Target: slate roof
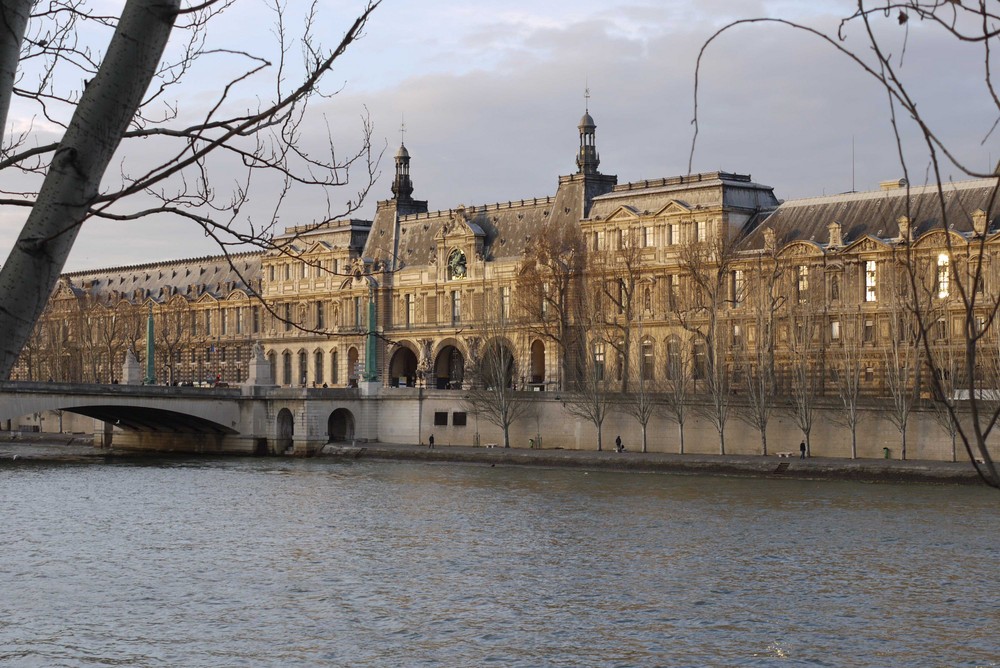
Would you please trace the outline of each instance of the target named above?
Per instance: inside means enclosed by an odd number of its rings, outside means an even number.
[[[835,222],[841,223],[843,244],[847,245],[868,235],[883,239],[894,239],[899,237],[898,218],[907,214],[911,219],[913,239],[941,224],[942,212],[936,185],[904,188],[791,200],[784,202],[745,239],[744,248],[751,250],[764,248],[763,228],[773,228],[778,247],[798,240],[811,241],[822,246],[829,243],[828,224]],[[945,206],[944,215],[951,229],[964,235],[972,232],[971,213],[978,209],[988,212],[991,227],[997,222],[998,204],[995,200],[997,189],[997,179],[982,179],[943,184]]]
[[[133,302],[141,302],[148,298],[161,303],[178,294],[191,301],[206,293],[220,300],[236,289],[251,292],[239,275],[240,273],[257,291],[262,277],[261,262],[262,252],[251,252],[222,256],[214,256],[122,267],[114,267],[91,271],[81,271],[63,274],[60,281],[79,295],[87,293],[104,301],[117,301],[123,299]],[[230,266],[230,261],[239,270],[239,274]]]
[[[607,217],[623,206],[629,207],[638,214],[656,213],[675,200],[687,208],[722,207],[751,211],[770,210],[779,205],[771,186],[755,183],[746,175],[718,171],[620,184],[608,193],[595,198],[590,215],[592,219]]]

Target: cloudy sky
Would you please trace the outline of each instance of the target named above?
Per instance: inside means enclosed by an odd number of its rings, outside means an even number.
[[[695,62],[702,44],[728,20],[753,17],[784,17],[830,32],[854,7],[853,1],[747,0],[507,0],[497,3],[450,0],[384,0],[360,40],[339,63],[326,88],[341,91],[313,108],[316,133],[328,125],[343,153],[357,147],[361,114],[367,109],[375,125],[375,140],[386,147],[379,181],[360,215],[370,218],[375,200],[387,198],[404,116],[415,196],[437,209],[553,194],[560,174],[572,173],[585,88],[590,88],[589,108],[596,121],[602,173],[618,174],[619,182],[686,174],[693,136]],[[699,98],[699,131],[692,171],[724,170],[750,174],[786,199],[877,188],[878,182],[903,175],[883,91],[824,43],[784,28],[759,24],[737,28],[713,43],[704,57]],[[892,53],[903,55],[902,73],[912,85],[922,111],[961,158],[980,170],[1000,159],[1000,133],[988,135],[997,112],[983,92],[981,54],[915,22],[906,31],[891,17],[883,34]],[[188,223],[164,220],[129,223],[87,222],[65,269],[74,270],[216,254],[211,241]],[[267,40],[247,32],[264,20],[257,0],[239,0],[235,10],[220,18],[211,38],[223,45]],[[332,45],[361,3],[324,0],[320,27]],[[912,182],[924,182],[928,162],[904,118],[905,147]],[[283,212],[284,224],[307,223],[319,214],[305,199]],[[0,246],[9,247],[16,234],[18,212],[0,211]],[[211,76],[192,80],[190,101],[212,88]],[[845,45],[865,51],[861,34],[854,30]],[[961,178],[955,169],[945,166],[944,175]]]

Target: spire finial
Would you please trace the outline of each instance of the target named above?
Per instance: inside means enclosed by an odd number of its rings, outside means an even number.
[[[589,103],[590,95],[589,86],[589,82],[585,82],[585,95],[584,93],[585,100],[585,111],[589,114]]]
[[[405,114],[401,114],[401,124],[400,128],[401,138],[401,145],[405,145],[405,134],[406,130],[405,119]]]

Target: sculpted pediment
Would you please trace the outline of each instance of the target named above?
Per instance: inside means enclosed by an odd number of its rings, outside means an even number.
[[[631,206],[621,206],[608,216],[607,216],[606,221],[611,222],[624,220],[629,222],[637,220],[639,217],[638,212]]]
[[[817,244],[807,241],[795,241],[790,243],[781,249],[778,254],[781,257],[818,257],[824,254],[822,249]]]
[[[676,199],[672,199],[667,204],[654,214],[658,216],[682,214],[686,214],[691,212],[692,208],[684,202]]]
[[[887,247],[885,243],[870,236],[865,236],[845,247],[844,252],[854,253],[875,252],[885,251]]]

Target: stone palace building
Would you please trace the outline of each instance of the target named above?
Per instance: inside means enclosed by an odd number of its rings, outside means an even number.
[[[620,184],[615,176],[600,172],[594,119],[587,112],[580,121],[575,173],[559,177],[552,196],[434,210],[414,196],[409,153],[404,145],[396,152],[392,197],[378,202],[374,220],[346,220],[289,228],[266,251],[65,273],[17,366],[15,378],[103,383],[118,381],[127,348],[144,357],[147,317],[154,319],[156,383],[245,382],[253,345],[262,344],[278,385],[346,388],[365,381],[391,386],[466,390],[476,383],[476,364],[489,346],[498,346],[509,359],[507,382],[518,389],[565,393],[594,380],[619,393],[647,385],[668,393],[683,379],[693,396],[718,390],[720,381],[736,396],[751,396],[763,369],[774,369],[770,386],[787,395],[801,379],[803,363],[815,394],[831,393],[847,361],[860,369],[860,394],[881,397],[890,393],[902,339],[901,258],[920,265],[934,319],[933,338],[947,344],[965,325],[953,277],[969,268],[968,257],[983,248],[990,255],[979,283],[961,282],[964,288],[995,294],[999,289],[995,179],[944,184],[909,188],[904,181],[885,182],[880,190],[780,202],[773,189],[742,174],[717,171]],[[919,369],[908,382],[920,385]]]

